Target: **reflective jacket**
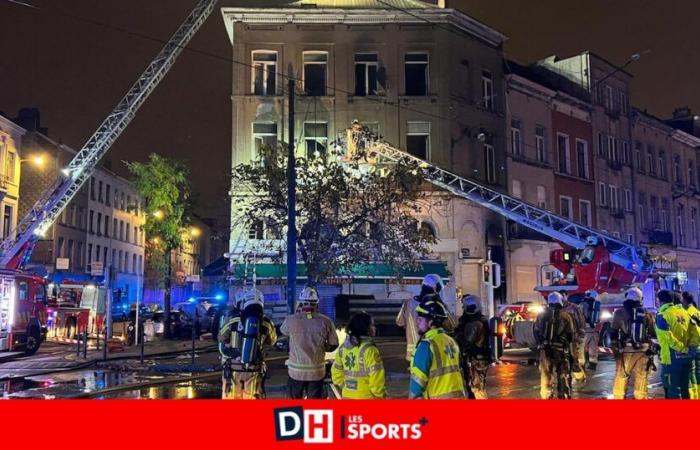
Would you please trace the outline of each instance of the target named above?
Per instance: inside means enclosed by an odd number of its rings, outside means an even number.
[[[680,305],[675,305],[668,303],[661,305],[656,317],[656,330],[658,341],[661,347],[660,356],[660,360],[663,365],[671,365],[671,350],[677,353],[687,353],[690,347],[696,347],[698,343],[698,334],[697,327],[692,326],[691,321],[691,317],[687,311]]]
[[[351,399],[381,399],[386,397],[385,372],[379,350],[371,339],[366,338],[358,345],[355,338],[348,337],[345,342],[338,350],[331,371],[333,384],[342,387],[342,398]]]
[[[696,307],[692,305],[689,305],[686,309],[691,318],[691,322],[699,329],[700,329],[700,310]]]
[[[418,398],[431,399],[465,398],[464,383],[460,367],[459,349],[455,341],[441,328],[433,328],[427,331],[417,346],[411,366],[411,372],[409,392],[409,398],[414,399]]]
[[[287,363],[289,377],[298,381],[316,381],[321,380],[326,376],[325,361],[325,352],[334,350],[339,345],[335,327],[331,319],[324,315],[316,312],[298,312],[287,317],[281,327],[281,331],[284,335],[289,336],[289,358]]]
[[[415,311],[420,302],[431,297],[439,301],[444,304],[441,298],[436,294],[429,294],[424,296],[417,296],[411,299],[404,300],[395,321],[398,326],[405,328],[407,346],[406,355],[406,359],[410,361],[414,353],[416,345],[420,339],[416,323],[417,316]],[[452,332],[457,327],[457,320],[454,314],[446,307],[447,317],[443,324],[443,328],[448,332]]]

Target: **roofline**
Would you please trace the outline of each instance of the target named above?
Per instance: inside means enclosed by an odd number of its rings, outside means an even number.
[[[447,8],[434,8],[410,10],[410,14],[392,9],[358,9],[322,8],[310,10],[299,8],[264,8],[222,7],[221,12],[230,41],[233,43],[233,22],[269,24],[306,23],[313,24],[386,24],[390,23],[433,24],[449,24],[495,47],[500,47],[508,37],[458,10]]]
[[[0,115],[0,121],[1,121],[5,124],[13,131],[23,136],[27,133],[27,130],[18,125],[12,120],[2,115]]]
[[[518,91],[528,94],[535,94],[550,100],[557,94],[557,91],[551,89],[539,83],[521,75],[511,73],[506,75],[506,79],[510,79],[512,81],[508,85]]]
[[[672,139],[687,145],[691,147],[696,148],[700,147],[700,138],[687,133],[681,130],[674,129],[671,135]]]
[[[642,119],[648,125],[656,128],[660,131],[671,134],[673,132],[674,128],[666,123],[661,119],[637,108],[633,107],[632,112]]]
[[[590,56],[592,56],[608,65],[614,69],[616,69],[618,73],[623,73],[630,77],[630,78],[634,78],[634,75],[629,72],[621,67],[622,66],[612,63],[612,62],[596,53],[590,51],[586,51],[583,53],[587,53]]]

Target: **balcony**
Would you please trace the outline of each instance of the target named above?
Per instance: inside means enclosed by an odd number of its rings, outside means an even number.
[[[648,232],[650,244],[658,244],[672,246],[673,244],[673,233],[659,230],[652,230]]]

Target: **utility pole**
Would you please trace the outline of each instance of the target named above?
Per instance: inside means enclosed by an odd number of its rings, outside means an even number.
[[[289,99],[289,131],[288,154],[287,170],[288,192],[288,221],[287,244],[287,292],[288,314],[294,314],[296,280],[296,243],[297,239],[296,230],[296,179],[295,142],[295,93],[296,83],[294,79],[290,78],[288,83]]]
[[[164,335],[166,339],[172,338],[172,335],[170,325],[171,299],[171,248],[168,248],[165,253],[167,260],[167,275],[165,280],[164,303]]]

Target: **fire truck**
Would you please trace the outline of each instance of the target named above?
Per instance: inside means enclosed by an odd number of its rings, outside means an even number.
[[[65,282],[59,285],[49,285],[48,318],[48,339],[59,342],[72,342],[78,333],[86,332],[92,336],[101,333],[105,324],[106,312],[106,288],[89,282]]]
[[[2,291],[0,299],[0,351],[14,350],[22,346],[28,354],[36,351],[45,337],[47,324],[51,320],[59,319],[57,310],[53,310],[49,319],[47,304],[47,285],[44,279],[22,271],[29,260],[36,241],[45,235],[51,226],[93,173],[98,163],[132,120],[138,110],[169,71],[180,54],[215,8],[217,0],[200,0],[179,28],[126,94],[55,181],[42,195],[7,238],[0,242],[0,276]],[[75,311],[73,316],[66,309],[65,320],[72,318],[89,327],[91,316],[95,325],[98,321],[99,301],[95,301],[87,308],[90,312]],[[110,314],[110,307],[105,310]]]
[[[490,188],[470,179],[454,174],[381,141],[356,121],[337,142],[338,149],[345,154],[345,159],[362,157],[367,165],[407,163],[416,165],[426,181],[453,194],[499,214],[507,219],[550,237],[560,244],[561,248],[550,252],[550,260],[541,266],[537,290],[545,297],[553,291],[566,291],[569,296],[582,296],[589,289],[596,290],[600,294],[603,323],[612,319],[612,311],[622,305],[624,290],[631,286],[641,287],[645,295],[644,306],[653,308],[655,291],[660,287],[654,273],[654,267],[645,250],[595,229],[583,225]],[[518,333],[510,326],[515,325],[521,330],[529,330],[540,307],[517,305],[516,320],[497,326],[499,334],[504,334],[513,341],[518,341]],[[489,299],[489,316],[496,315],[494,301]],[[550,280],[549,284],[544,283],[545,278]]]
[[[11,270],[0,270],[0,349],[12,351],[21,350],[28,354],[35,354],[46,335],[46,326],[48,313],[46,284],[43,278],[36,276]]]

